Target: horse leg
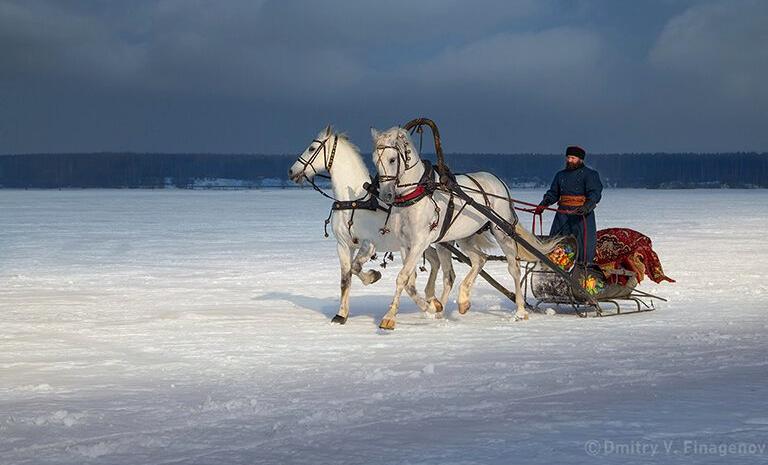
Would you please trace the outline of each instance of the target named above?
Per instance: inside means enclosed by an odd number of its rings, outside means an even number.
[[[438,272],[440,268],[440,262],[437,251],[432,247],[428,247],[425,253],[425,258],[429,263],[430,267],[428,279],[424,290],[425,298],[430,299],[435,297],[435,284]]]
[[[431,311],[436,313],[442,311],[442,305],[433,297],[428,300],[420,296],[415,286],[417,274],[415,268],[409,277],[404,289],[407,293],[420,309],[421,311],[426,312]],[[405,256],[410,253],[406,247],[406,252],[402,254]]]
[[[375,283],[381,278],[381,274],[379,271],[371,269],[364,272],[362,270],[363,265],[372,257],[375,252],[375,247],[372,242],[368,240],[364,240],[361,245],[352,261],[352,273],[356,275],[361,280],[364,285],[369,285]]]
[[[340,307],[338,313],[333,317],[332,322],[342,324],[346,323],[349,312],[349,299],[351,287],[351,279],[352,275],[351,264],[351,258],[352,252],[346,244],[338,243],[337,248],[340,263],[341,271],[340,286],[341,290],[340,299]]]
[[[471,264],[471,268],[469,272],[460,284],[458,302],[459,313],[464,314],[469,310],[471,306],[470,297],[471,291],[477,277],[485,264],[487,260],[486,256],[478,247],[474,246],[471,239],[467,239],[459,242],[461,247],[469,257]]]
[[[525,303],[522,288],[520,265],[518,261],[517,243],[498,228],[494,227],[492,231],[507,260],[507,264],[508,270],[514,281],[515,285],[515,298],[516,308],[515,318],[518,320],[527,320],[529,316],[525,307]]]
[[[396,320],[396,316],[399,309],[399,303],[402,292],[405,290],[415,271],[417,263],[424,251],[428,247],[429,243],[421,243],[409,249],[404,248],[401,252],[403,257],[403,266],[397,277],[395,294],[388,310],[381,320],[379,326],[381,329],[392,330],[395,328]],[[425,300],[419,296],[414,286],[409,286],[409,292],[414,292],[414,300],[420,308],[426,308],[427,304]]]
[[[456,276],[453,266],[452,259],[452,253],[446,248],[439,245],[437,247],[437,252],[440,262],[440,266],[442,271],[443,281],[443,291],[441,295],[440,302],[445,306],[447,303],[454,284]]]
[[[417,274],[414,271],[409,278],[405,287],[405,291],[423,312],[429,312],[438,313],[442,312],[443,308],[442,304],[433,296],[429,298],[422,298],[419,294],[415,286]]]

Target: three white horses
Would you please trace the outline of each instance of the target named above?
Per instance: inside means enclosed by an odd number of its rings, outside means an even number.
[[[488,224],[488,219],[451,194],[439,189],[429,193],[429,179],[424,179],[427,166],[422,161],[407,131],[398,127],[381,132],[371,129],[374,145],[372,158],[378,172],[380,181],[380,196],[385,202],[393,204],[391,218],[391,233],[397,237],[403,250],[403,266],[397,278],[396,291],[388,311],[381,320],[379,327],[383,329],[394,329],[401,295],[422,254],[432,243],[459,240],[472,240]],[[549,253],[557,245],[558,239],[543,243],[534,235],[518,224],[507,186],[494,175],[486,172],[478,172],[457,176],[457,182],[473,199],[490,207],[503,219],[516,225],[515,231],[542,253]],[[489,229],[507,259],[508,269],[515,283],[516,305],[516,319],[528,319],[523,295],[519,260],[536,261],[534,257],[496,226]],[[459,298],[459,309],[462,313],[469,309],[468,293],[474,280],[465,280],[468,285],[465,290],[463,282]],[[476,253],[468,250],[473,267],[470,275],[478,273],[485,259],[483,252]]]
[[[381,279],[381,272],[374,270],[363,271],[363,265],[377,253],[401,251],[398,235],[380,233],[383,228],[396,228],[399,219],[390,218],[385,208],[376,208],[377,200],[362,186],[372,181],[369,172],[356,146],[350,142],[346,136],[335,132],[329,125],[307,147],[288,171],[289,178],[296,183],[313,180],[314,176],[327,174],[330,178],[335,202],[332,217],[332,229],[337,242],[337,249],[341,270],[341,293],[339,310],[331,321],[342,324],[346,323],[349,313],[349,301],[352,275],[357,276],[366,286]],[[403,285],[422,311],[438,312],[442,310],[441,301],[445,300],[450,292],[455,277],[449,253],[441,252],[440,257],[434,248],[428,247],[421,251],[430,263],[431,269],[425,291],[426,299],[421,297],[415,287],[415,266],[406,277]],[[442,264],[444,290],[440,302],[435,297],[435,281]]]

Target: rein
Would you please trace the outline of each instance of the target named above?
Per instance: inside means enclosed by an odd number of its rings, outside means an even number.
[[[536,220],[538,216],[541,234],[543,234],[543,214],[539,214],[535,213],[535,208],[538,204],[531,203],[510,197],[511,196],[504,197],[497,195],[483,192],[484,197],[486,195],[497,198],[507,200],[513,203],[517,203],[534,208],[530,208],[514,207],[515,210],[527,212],[533,214],[532,233],[536,234]],[[582,215],[581,221],[582,223],[582,233],[583,243],[582,245],[585,255],[587,246],[586,234],[587,230],[586,215]],[[572,211],[568,210],[548,207],[544,209],[558,213],[572,215]],[[461,186],[464,190],[476,192],[482,192],[483,189],[479,190],[464,186]]]

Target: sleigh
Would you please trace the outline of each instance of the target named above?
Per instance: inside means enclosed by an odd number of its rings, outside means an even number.
[[[529,289],[535,300],[534,310],[539,310],[543,304],[557,307],[568,306],[579,316],[585,316],[592,311],[598,316],[614,315],[650,311],[654,310],[658,301],[666,302],[665,298],[636,289],[638,285],[645,277],[657,283],[664,281],[675,282],[664,274],[660,261],[652,247],[650,238],[636,231],[626,228],[611,228],[598,231],[595,264],[586,267],[575,262],[574,257],[578,255],[578,242],[565,240],[550,256],[551,260],[564,270],[569,272],[588,294],[592,296],[595,302],[589,302],[583,298],[583,294],[575,294],[559,275],[550,269],[546,269],[530,264],[526,268],[526,298]]]
[[[529,308],[536,312],[544,312],[546,308],[555,308],[558,313],[570,313],[583,317],[592,315],[601,317],[605,316],[654,311],[658,306],[658,302],[667,302],[665,298],[638,289],[638,272],[649,270],[648,277],[657,282],[665,280],[675,282],[663,274],[657,258],[653,260],[648,258],[649,266],[639,270],[637,266],[628,265],[630,258],[645,255],[636,248],[627,247],[628,251],[612,262],[601,260],[607,266],[592,265],[588,267],[575,263],[574,257],[578,255],[577,242],[571,237],[563,238],[562,245],[548,256],[552,262],[572,278],[570,283],[558,272],[538,263],[525,263],[523,279],[525,300],[534,302]],[[515,299],[514,293],[506,288],[484,271],[481,276],[495,288],[511,300]],[[647,238],[634,230],[614,228],[610,230],[598,231],[605,237],[611,232],[618,231]],[[460,250],[450,245],[455,260],[466,263],[466,259]],[[579,284],[579,290],[583,290],[594,302],[589,301],[583,292],[575,292],[571,284],[575,281]],[[605,250],[608,241],[598,239],[598,252]],[[507,261],[503,256],[492,255],[487,257],[491,261]]]
[[[666,300],[662,298],[636,290],[636,284],[610,284],[592,295],[597,303],[591,303],[572,292],[561,277],[548,270],[537,270],[530,268],[526,274],[526,300],[528,296],[528,288],[535,299],[534,310],[539,312],[543,311],[542,306],[570,307],[574,313],[583,317],[593,310],[596,316],[605,316],[611,314],[633,313],[655,310],[653,299]],[[635,307],[632,311],[625,311],[622,307],[622,303],[633,303]],[[600,279],[589,276],[589,269],[585,274],[588,279]],[[613,313],[607,311],[607,306],[612,306]]]
[[[526,279],[525,292],[527,301],[529,291],[535,301],[533,307],[534,311],[542,312],[546,307],[569,308],[578,316],[584,317],[593,312],[595,316],[605,316],[652,311],[656,309],[655,301],[667,302],[665,298],[636,289],[638,283],[634,272],[621,268],[612,270],[607,273],[590,267],[575,266],[569,271],[593,298],[594,302],[587,301],[582,295],[574,293],[564,280],[552,270],[538,269],[531,263],[526,268],[525,279]]]

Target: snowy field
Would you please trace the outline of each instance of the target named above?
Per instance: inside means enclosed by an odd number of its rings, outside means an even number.
[[[655,312],[604,319],[535,314],[525,323],[511,320],[512,304],[479,279],[470,314],[459,316],[452,300],[443,319],[427,319],[406,296],[395,332],[383,333],[375,325],[389,303],[397,266],[388,267],[381,282],[367,288],[354,280],[350,320],[344,327],[328,323],[337,310],[338,270],[334,241],[321,235],[330,202],[310,190],[211,191],[0,191],[0,464],[435,464],[766,463],[768,459],[768,243],[768,190],[678,191],[606,190],[598,211],[598,227],[630,227],[650,235],[668,275],[678,283],[643,283],[640,288],[671,299]],[[520,191],[517,197],[538,201],[542,191]],[[502,266],[495,264],[487,270],[509,284]]]

